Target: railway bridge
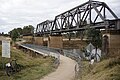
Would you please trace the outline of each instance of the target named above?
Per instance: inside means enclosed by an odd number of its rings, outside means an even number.
[[[120,41],[119,43],[120,37],[120,20],[117,16],[110,8],[105,2],[95,1],[89,0],[89,1],[82,4],[67,11],[60,14],[56,16],[54,20],[47,20],[42,22],[38,24],[37,25],[35,32],[35,34],[28,34],[24,35],[24,39],[25,39],[29,42],[31,42],[35,44],[37,44],[54,48],[69,48],[67,47],[74,48],[81,48],[85,46],[86,45],[85,40],[86,39],[82,39],[82,37],[84,33],[85,30],[89,28],[94,28],[101,31],[103,35],[107,35],[109,40],[109,48],[113,49],[118,48],[116,49],[120,49]],[[70,39],[72,33],[73,34],[77,34],[75,33],[79,33],[79,38]],[[69,37],[67,38],[66,39],[64,35],[68,35]],[[34,40],[33,42],[33,38],[34,36]],[[73,46],[70,46],[71,45]]]

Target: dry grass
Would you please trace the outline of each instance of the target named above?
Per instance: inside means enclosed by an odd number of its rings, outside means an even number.
[[[15,49],[11,49],[11,59],[18,59],[17,63],[18,63],[22,66],[22,70],[20,72],[16,73],[9,77],[5,74],[5,71],[3,71],[2,66],[1,56],[0,59],[0,80],[34,80],[42,78],[43,76],[53,71],[54,70],[53,65],[53,59],[49,57],[46,58],[40,57],[35,58],[30,56],[22,51]],[[10,59],[4,59],[4,63],[7,63],[9,60]],[[1,46],[0,48],[0,57],[1,55]]]
[[[98,63],[96,63],[91,67],[89,67],[89,63],[84,61],[83,64],[84,66],[82,70],[82,79],[80,80],[120,80],[120,58],[115,57],[117,58],[112,58],[104,60]]]

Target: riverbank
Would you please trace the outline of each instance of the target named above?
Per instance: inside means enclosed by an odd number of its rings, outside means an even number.
[[[53,58],[49,57],[45,58],[41,56],[37,57],[32,57],[28,54],[20,50],[11,48],[11,60],[13,59],[17,59],[17,63],[21,65],[22,66],[21,71],[14,74],[9,77],[8,77],[3,69],[1,54],[1,45],[0,47],[0,80],[8,80],[6,79],[11,80],[32,80],[39,79],[48,74],[54,71],[53,64]],[[4,63],[6,63],[10,60],[9,59],[4,58]]]

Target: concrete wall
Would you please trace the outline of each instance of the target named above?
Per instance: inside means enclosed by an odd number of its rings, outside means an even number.
[[[62,36],[49,36],[48,41],[48,47],[53,48],[63,48],[63,40]]]

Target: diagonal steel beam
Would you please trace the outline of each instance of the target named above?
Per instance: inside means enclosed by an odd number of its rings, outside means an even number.
[[[95,5],[91,2],[91,6],[92,5],[94,9],[103,21],[105,21],[105,19],[99,11]]]
[[[118,18],[112,10],[108,7],[106,3],[103,3],[105,7],[109,10],[114,17],[114,18],[118,19]]]
[[[94,24],[99,16],[98,13],[94,21]],[[103,8],[103,6],[102,6],[99,12],[101,12]],[[105,18],[105,17],[104,16],[104,18]]]

